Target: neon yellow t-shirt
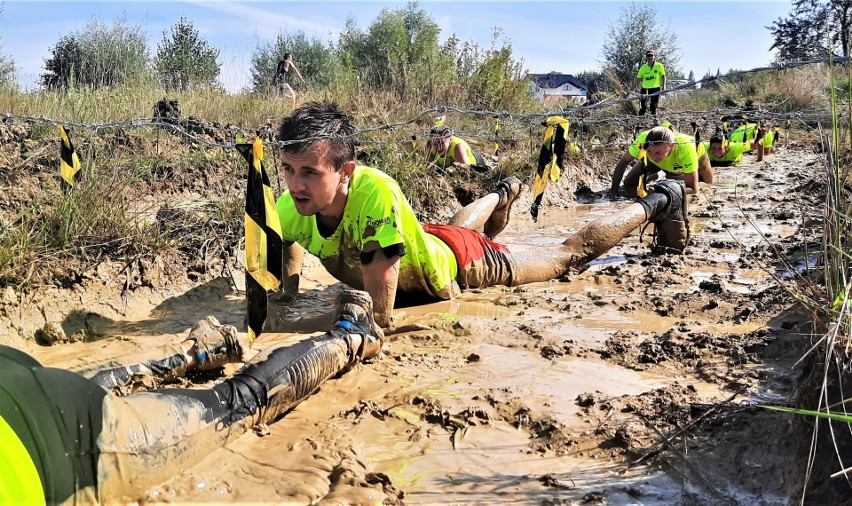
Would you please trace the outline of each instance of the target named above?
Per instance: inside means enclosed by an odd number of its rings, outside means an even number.
[[[775,137],[775,132],[771,130],[768,130],[764,137],[764,148],[771,148],[773,144]]]
[[[668,156],[660,161],[653,161],[649,156],[648,161],[653,163],[662,170],[671,174],[689,174],[697,171],[699,154],[696,148],[694,138],[685,134],[680,133],[676,133],[673,148]],[[703,156],[704,150],[699,148]]]
[[[440,155],[433,147],[431,151],[435,163],[440,166],[452,165],[455,161],[455,147],[460,144],[462,145],[462,149],[466,151],[467,156],[469,163],[474,164],[476,159],[473,151],[469,144],[464,140],[456,136],[452,136],[450,145],[446,154],[447,155]]]
[[[645,89],[656,88],[661,87],[661,80],[662,76],[665,76],[665,69],[661,62],[655,62],[652,66],[648,66],[646,62],[641,66],[636,76],[639,79],[641,79],[641,87]]]
[[[748,123],[742,125],[729,134],[728,138],[732,143],[737,142],[746,142],[755,138],[757,125],[754,123]],[[765,135],[763,141],[764,147],[771,147],[774,141],[774,134],[772,130],[768,130]]]
[[[628,151],[630,155],[634,158],[638,158],[640,154],[642,143],[643,145],[646,141],[647,136],[650,130],[646,130],[639,133],[632,144],[628,147]]]
[[[360,254],[402,244],[404,249],[400,262],[398,290],[411,293],[423,293],[448,300],[454,293],[454,282],[457,272],[457,262],[451,249],[440,239],[424,232],[412,209],[395,180],[377,169],[359,166],[354,170],[349,183],[349,192],[341,223],[329,237],[324,237],[317,228],[315,216],[301,216],[288,190],[278,199],[277,207],[282,227],[282,240],[289,242],[296,242],[317,258],[335,278],[356,288],[363,289],[363,281],[360,270]]]
[[[43,486],[34,462],[23,443],[2,415],[0,415],[0,503],[30,505],[45,504],[45,496]]]
[[[750,151],[751,147],[751,143],[739,142],[729,142],[727,152],[721,157],[714,157],[710,148],[710,143],[707,142],[702,143],[711,163],[711,164],[722,165],[736,165],[740,163],[744,153]]]

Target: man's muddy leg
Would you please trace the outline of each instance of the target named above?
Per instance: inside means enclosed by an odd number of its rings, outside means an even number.
[[[614,216],[591,222],[560,245],[544,250],[526,252],[514,255],[515,261],[515,269],[514,284],[521,284],[544,281],[557,278],[563,275],[571,268],[579,268],[607,251],[617,244],[632,231],[648,220],[645,206],[636,202],[620,211]]]
[[[448,222],[449,225],[458,226],[475,230],[482,231],[485,223],[494,211],[500,202],[500,196],[496,193],[492,192],[472,202],[458,211]]]
[[[206,316],[193,326],[187,339],[181,343],[166,345],[158,350],[147,351],[139,356],[127,357],[78,371],[82,375],[108,390],[129,385],[134,381],[142,377],[168,381],[183,377],[188,370],[197,369],[205,371],[220,368],[227,364],[243,362],[251,344],[245,334],[239,334],[233,325],[221,325],[214,316]]]
[[[666,249],[682,251],[689,237],[685,222],[684,209],[685,188],[681,183],[670,181],[662,181],[654,185],[648,196],[625,208],[613,216],[591,222],[560,245],[541,251],[536,251],[513,255],[515,263],[514,268],[513,285],[544,281],[557,278],[572,268],[578,268],[597,258],[617,244],[632,231],[646,222],[654,222],[659,232],[665,235],[656,242]]]
[[[448,224],[483,232],[490,238],[497,236],[505,227],[508,223],[511,206],[520,194],[521,182],[517,178],[509,177],[498,183],[497,188],[483,197],[472,202],[460,210],[450,219]]]

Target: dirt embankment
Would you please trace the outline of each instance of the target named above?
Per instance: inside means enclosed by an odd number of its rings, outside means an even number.
[[[790,464],[805,433],[794,431],[790,416],[763,410],[754,404],[789,402],[801,374],[794,364],[806,347],[810,321],[781,285],[793,282],[812,261],[813,243],[819,239],[820,186],[812,180],[819,157],[807,146],[795,146],[760,163],[750,157],[738,168],[719,169],[717,185],[692,200],[692,245],[685,256],[650,256],[648,250],[649,233],[633,235],[581,271],[552,282],[469,291],[457,300],[401,309],[406,331],[389,337],[382,356],[326,383],[316,394],[275,423],[248,434],[137,498],[142,501],[423,504],[484,504],[653,503],[718,504],[784,502],[798,491],[801,471]],[[195,278],[185,275],[187,262],[177,257],[130,266],[109,262],[71,287],[52,286],[25,293],[7,290],[1,294],[4,330],[28,339],[15,341],[45,363],[77,369],[183,338],[194,321],[209,313],[241,329],[245,302],[232,285],[242,286],[241,274],[222,265]],[[557,244],[591,220],[616,213],[627,201],[610,202],[589,189],[575,202],[570,171],[547,200],[537,223],[530,221],[528,190],[514,209],[515,218],[500,240],[520,250],[534,250]],[[305,267],[304,293],[287,303],[294,331],[266,334],[254,345],[257,352],[303,337],[298,323],[330,307],[338,286],[313,263]],[[55,321],[76,341],[46,348],[31,340],[47,321]],[[606,187],[598,171],[585,177],[593,191]],[[209,376],[192,378],[196,385],[217,380]]]

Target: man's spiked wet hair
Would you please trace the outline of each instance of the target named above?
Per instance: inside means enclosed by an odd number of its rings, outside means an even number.
[[[283,120],[279,128],[278,135],[278,141],[305,141],[285,145],[281,148],[284,153],[300,154],[318,142],[326,142],[328,146],[328,154],[329,160],[336,170],[340,170],[345,163],[355,159],[355,147],[358,141],[355,137],[356,129],[352,122],[352,118],[341,111],[336,103],[316,102],[308,102],[299,107]]]

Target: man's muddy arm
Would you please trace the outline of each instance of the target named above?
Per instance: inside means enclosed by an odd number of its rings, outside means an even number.
[[[398,282],[400,262],[400,256],[396,255],[387,258],[381,250],[377,250],[371,262],[360,265],[364,284],[364,290],[370,294],[373,302],[374,320],[380,326],[384,328],[390,327]]]
[[[297,242],[287,243],[285,241],[283,249],[281,291],[287,294],[293,295],[298,293],[300,274],[304,257],[304,250]]]
[[[626,168],[636,159],[628,153],[630,152],[625,152],[621,157],[614,170],[612,177],[612,181],[610,190],[610,194],[613,196],[617,194],[623,178]]]
[[[464,150],[461,143],[460,143],[455,146],[454,153],[454,161],[461,164],[470,165],[473,161],[468,159],[467,152],[465,148]]]
[[[684,174],[683,178],[686,188],[686,194],[696,194],[698,189],[698,172],[691,172],[693,173]]]

